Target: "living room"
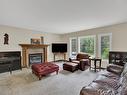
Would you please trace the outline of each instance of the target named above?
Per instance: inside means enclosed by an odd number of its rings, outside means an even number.
[[[22,95],[20,94],[29,95],[79,95],[82,87],[87,86],[94,80],[98,77],[98,75],[107,69],[103,69],[99,71],[95,72],[89,69],[89,65],[84,71],[79,69],[73,72],[67,70],[63,70],[63,64],[69,61],[69,58],[75,56],[79,53],[84,53],[88,54],[92,58],[101,58],[102,68],[106,68],[109,64],[109,51],[123,52],[127,52],[127,46],[125,42],[127,33],[127,10],[126,6],[127,2],[118,0],[114,1],[115,0],[109,1],[105,0],[105,1],[100,0],[98,1],[64,1],[65,0],[57,1],[59,0],[51,1],[44,0],[34,1],[28,1],[23,0],[15,1],[17,0],[8,1],[10,0],[0,1],[1,10],[0,19],[0,53],[7,52],[16,52],[16,51],[20,52],[21,58],[21,68],[17,70],[13,70],[9,73],[10,67],[8,71],[2,72],[0,74],[0,91],[1,95]],[[29,65],[29,55],[33,53],[40,53],[41,51],[44,56],[42,62],[52,62],[60,67],[57,75],[55,72],[42,76],[41,80],[37,79],[39,77],[32,73],[31,65]],[[54,63],[54,52],[52,52],[52,43],[61,44],[67,44],[67,51],[64,59],[62,53],[58,53],[56,56],[56,60]],[[39,44],[33,44],[31,39],[35,39],[39,40]],[[89,45],[85,44],[88,40],[91,41]],[[102,48],[107,48],[107,51],[102,51]],[[39,45],[39,49],[34,47]],[[97,95],[95,94],[85,94],[88,95]],[[28,45],[28,47],[24,47],[24,45]],[[104,94],[96,94],[99,95],[106,95]],[[124,95],[123,93],[118,95]],[[102,45],[106,45],[105,47]],[[0,57],[4,55],[0,55]]]

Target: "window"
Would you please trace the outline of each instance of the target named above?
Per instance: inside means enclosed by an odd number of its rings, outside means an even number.
[[[103,59],[108,59],[109,53],[109,52],[111,49],[111,40],[112,34],[110,33],[106,34],[101,34],[98,36],[99,38],[98,37],[99,41],[98,39],[99,43],[99,56]]]
[[[95,35],[93,36],[89,36],[79,37],[79,52],[87,53],[91,55],[89,56],[95,57],[95,45],[96,47],[95,42],[96,38],[95,40],[96,36]]]
[[[74,38],[70,38],[70,56],[75,56],[77,53],[77,38],[75,36]]]

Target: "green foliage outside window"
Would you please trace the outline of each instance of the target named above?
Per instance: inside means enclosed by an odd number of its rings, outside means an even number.
[[[80,52],[82,52],[90,54],[90,56],[93,56],[94,58],[95,53],[94,55],[95,43],[95,38],[91,36],[89,37],[80,38]],[[106,36],[101,36],[101,58],[104,59],[108,59],[110,47],[110,36],[108,35],[104,35]]]
[[[80,41],[80,52],[90,53],[88,54],[93,55],[94,55],[94,37],[88,37],[86,38],[81,38]]]
[[[109,43],[110,41],[109,36],[105,36],[101,37],[101,55],[102,59],[108,59],[109,53],[110,44]]]

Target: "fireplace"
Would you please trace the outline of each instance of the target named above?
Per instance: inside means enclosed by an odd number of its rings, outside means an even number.
[[[43,61],[42,53],[36,53],[32,54],[29,54],[29,65],[33,64],[34,63],[42,63]]]
[[[40,53],[42,53],[42,62],[47,62],[47,47],[50,45],[42,44],[19,44],[22,48],[22,67],[29,67],[29,54]],[[39,51],[35,52],[37,51],[32,52],[34,51],[31,52],[31,50],[32,50],[35,49],[37,50],[38,48],[40,50],[41,48],[41,51],[37,52]]]

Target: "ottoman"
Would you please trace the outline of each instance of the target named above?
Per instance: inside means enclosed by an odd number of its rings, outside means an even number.
[[[65,63],[63,65],[63,69],[69,71],[73,72],[77,70],[78,70],[78,64],[70,62]]]
[[[43,62],[45,63],[38,64],[34,64],[31,66],[32,70],[32,74],[33,73],[40,78],[38,79],[41,80],[42,76],[45,75],[55,72],[58,74],[59,68],[60,67],[52,62]]]

